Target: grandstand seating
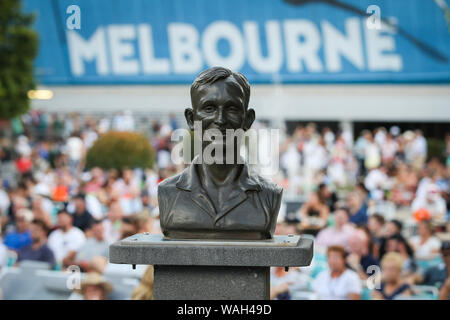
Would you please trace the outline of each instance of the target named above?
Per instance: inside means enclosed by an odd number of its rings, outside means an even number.
[[[40,269],[37,265],[33,268],[29,266],[24,268],[20,267],[13,267],[5,268],[0,275],[0,289],[3,295],[3,299],[8,300],[65,300],[69,299],[73,292],[67,285],[69,277],[72,275],[67,272],[46,270]],[[139,280],[134,278],[114,277],[104,276],[112,284],[114,289],[108,297],[108,300],[118,300],[129,299],[134,288],[139,284]]]

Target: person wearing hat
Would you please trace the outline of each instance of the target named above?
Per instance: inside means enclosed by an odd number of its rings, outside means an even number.
[[[111,292],[113,290],[113,286],[101,276],[101,274],[94,272],[89,272],[82,281],[79,289],[75,289],[75,293],[76,292],[82,295],[84,300],[105,300]]]
[[[144,274],[141,279],[141,283],[133,290],[131,297],[132,300],[153,300],[154,298],[154,269],[152,265],[148,266]]]
[[[4,243],[9,249],[17,251],[21,249],[26,246],[30,245],[32,242],[30,228],[30,224],[33,219],[33,213],[29,209],[23,208],[19,209],[15,215],[15,230],[7,233],[4,239]]]

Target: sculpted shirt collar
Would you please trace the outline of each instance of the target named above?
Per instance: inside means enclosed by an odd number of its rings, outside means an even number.
[[[187,191],[190,191],[192,200],[196,203],[211,216],[218,220],[234,208],[247,199],[247,195],[246,191],[260,191],[261,187],[257,180],[248,174],[248,167],[245,163],[236,182],[234,182],[236,187],[232,189],[224,206],[217,214],[205,190],[202,188],[196,168],[199,164],[196,164],[197,156],[187,170],[183,171],[176,184],[177,188]]]
[[[197,173],[197,169],[196,167],[200,164],[195,164],[199,156],[196,156],[187,170],[184,171],[179,178],[176,184],[178,188],[188,191],[195,190],[202,187]],[[261,188],[257,180],[250,176],[248,171],[248,167],[245,163],[237,180],[237,186],[243,191],[251,190],[260,191]]]

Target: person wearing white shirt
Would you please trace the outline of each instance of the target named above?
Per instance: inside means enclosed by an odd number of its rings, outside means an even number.
[[[74,134],[69,138],[67,139],[66,146],[66,151],[69,159],[69,163],[71,174],[74,175],[76,174],[79,168],[78,167],[85,153],[85,148],[83,140],[76,134]]]
[[[395,160],[395,157],[399,147],[397,142],[395,141],[390,133],[388,133],[386,137],[386,140],[382,146],[381,144],[382,159],[384,163],[386,163],[391,162]]]
[[[77,135],[73,135],[73,136],[67,139],[66,147],[67,153],[68,156],[70,160],[79,161],[83,157],[84,145],[83,140],[79,137]]]
[[[273,267],[270,271],[270,275],[271,291],[270,293],[271,299],[284,300],[288,300],[295,299],[296,292],[300,291],[304,291],[308,290],[308,283],[309,277],[307,273],[302,271],[298,268],[290,268],[287,272],[284,267]]]
[[[422,169],[425,163],[427,155],[427,150],[428,148],[426,139],[425,139],[421,130],[416,130],[415,133],[415,137],[413,141],[412,140],[411,151],[412,155],[413,167],[417,169]]]
[[[382,200],[384,194],[384,190],[388,185],[389,178],[387,174],[387,170],[385,166],[381,166],[381,167],[370,170],[365,179],[364,182],[365,187],[371,192],[372,197],[376,200]]]
[[[299,153],[297,148],[294,143],[290,142],[285,152],[281,155],[280,159],[280,163],[282,167],[286,170],[287,176],[289,179],[297,174],[300,170],[301,158],[301,154]]]
[[[15,149],[17,153],[23,156],[30,156],[32,152],[32,150],[30,146],[29,141],[27,137],[23,135],[22,135],[18,137],[18,140]]]
[[[414,254],[416,259],[421,260],[427,260],[437,258],[440,254],[441,242],[438,238],[433,235],[432,227],[429,221],[421,221],[418,225],[418,235],[411,237],[410,243],[414,250]]]
[[[313,282],[312,285],[313,290],[321,300],[358,300],[361,298],[362,286],[361,282],[357,273],[347,268],[345,260],[346,252],[342,246],[330,246],[327,251],[327,255],[329,267],[329,270],[322,271]]]
[[[444,198],[440,195],[440,191],[438,187],[434,184],[429,183],[427,187],[425,194],[421,193],[421,196],[417,196],[414,200],[411,205],[413,212],[421,209],[425,209],[429,211],[433,220],[442,222],[445,218],[447,211],[447,206]]]
[[[386,133],[386,129],[382,127],[381,127],[377,129],[376,128],[375,133],[374,140],[377,145],[381,147],[384,146],[385,142],[386,142],[386,138],[387,134]]]
[[[86,240],[84,233],[79,229],[73,226],[73,217],[67,211],[63,210],[58,213],[58,229],[52,232],[49,237],[48,241],[48,245],[54,253],[56,261],[65,265],[67,261],[71,261],[75,256],[78,250],[82,247]]]
[[[365,166],[367,170],[372,170],[370,169],[378,168],[381,163],[381,155],[380,150],[377,144],[372,141],[368,141],[366,145],[365,152]]]

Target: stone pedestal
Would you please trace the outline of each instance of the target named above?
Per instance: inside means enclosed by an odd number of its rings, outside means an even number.
[[[230,299],[245,300],[260,300],[269,299],[270,287],[270,267],[293,267],[306,266],[310,264],[313,256],[313,241],[296,236],[274,236],[274,239],[259,241],[189,240],[172,240],[164,239],[162,235],[144,234],[138,234],[120,241],[110,246],[110,263],[141,265],[154,265],[154,299],[167,300],[177,299],[190,300],[226,300]]]

